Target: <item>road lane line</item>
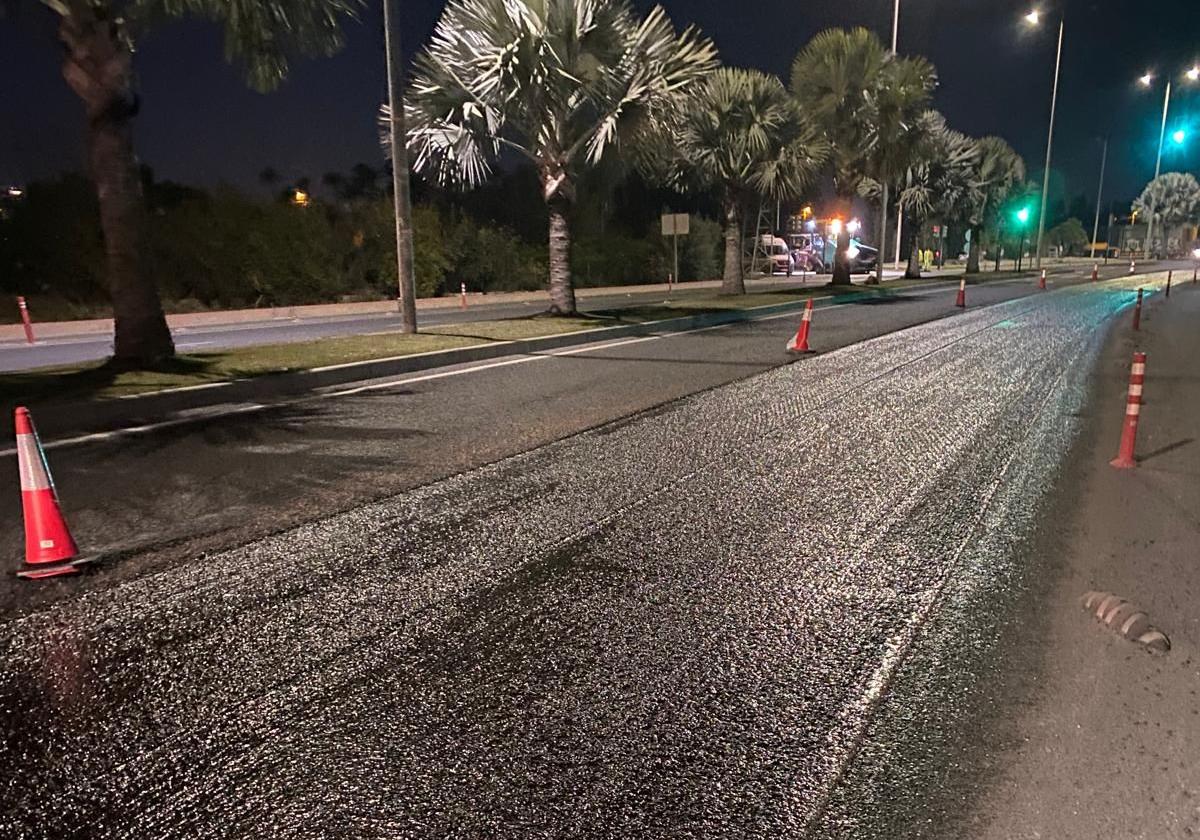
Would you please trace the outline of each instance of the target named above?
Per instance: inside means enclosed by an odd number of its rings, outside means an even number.
[[[501,360],[474,364],[464,367],[351,388],[317,393],[296,399],[263,404],[257,403],[240,404],[232,407],[213,406],[216,410],[145,424],[43,442],[43,449],[55,449],[95,442],[107,441],[130,435],[149,433],[186,424],[251,413],[274,408],[284,408],[314,401],[392,388],[552,358],[594,352],[632,344],[677,337],[765,321],[796,317],[796,310],[699,328],[609,341]],[[926,297],[944,290],[945,284],[936,282],[920,286],[919,296]],[[978,310],[1019,302],[1034,295],[1028,295],[974,309]],[[851,306],[853,301],[818,307],[823,311]],[[14,456],[18,450],[14,447],[0,451],[0,457]],[[210,383],[181,390],[217,387],[228,383]],[[1027,282],[1027,277],[1009,281],[998,281],[995,285]],[[815,301],[834,299],[834,294],[811,298]],[[1125,274],[1105,282],[1131,280]]]

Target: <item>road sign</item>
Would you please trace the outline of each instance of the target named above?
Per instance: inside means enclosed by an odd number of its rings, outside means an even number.
[[[662,235],[667,236],[676,235],[687,235],[689,232],[689,214],[663,214],[661,218],[662,222]]]
[[[689,214],[661,214],[662,236],[672,236],[674,255],[674,272],[668,280],[669,289],[673,282],[678,282],[678,236],[689,234]]]

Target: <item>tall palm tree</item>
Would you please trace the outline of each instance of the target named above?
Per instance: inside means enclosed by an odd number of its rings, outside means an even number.
[[[145,274],[142,262],[144,200],[132,135],[133,122],[140,105],[133,69],[135,41],[149,26],[167,17],[194,16],[223,24],[226,56],[243,61],[250,85],[264,91],[273,88],[288,74],[290,55],[313,56],[331,55],[342,46],[341,20],[355,14],[360,0],[251,0],[236,3],[220,0],[41,0],[59,17],[58,36],[65,48],[63,74],[66,81],[83,102],[88,123],[87,152],[91,174],[97,191],[106,257],[108,282],[115,320],[114,363],[133,366],[151,363],[173,355],[174,349],[154,280]]]
[[[626,0],[450,0],[426,48],[418,55],[405,104],[413,166],[443,183],[478,184],[488,178],[501,155],[507,152],[534,162],[549,212],[549,289],[552,313],[569,314],[577,311],[570,271],[570,218],[577,180],[584,168],[594,165],[621,140],[654,131],[675,106],[685,88],[716,68],[716,48],[691,28],[677,35],[661,6],[639,21]]]
[[[867,126],[868,142],[863,171],[880,186],[877,197],[880,205],[878,242],[879,256],[876,266],[875,284],[882,282],[889,201],[889,196],[900,176],[916,158],[924,136],[920,119],[927,109],[937,82],[937,74],[932,64],[922,57],[901,58],[889,57],[882,70],[872,118]]]
[[[984,228],[998,219],[1002,209],[1011,196],[1024,182],[1026,171],[1023,159],[1008,143],[999,137],[989,136],[976,141],[975,181],[978,187],[975,204],[971,209],[968,220],[971,232],[971,240],[966,273],[971,274],[980,272],[980,258]]]
[[[920,269],[916,245],[922,223],[932,219],[941,219],[943,223],[960,221],[966,217],[978,201],[978,187],[975,177],[976,162],[979,153],[975,143],[967,136],[948,128],[942,115],[934,111],[927,111],[921,118],[922,142],[914,162],[908,167],[901,180],[900,202],[912,223],[910,258],[905,277],[920,278]]]
[[[722,294],[745,294],[742,259],[742,214],[747,201],[757,197],[786,200],[798,196],[825,161],[829,150],[824,141],[777,77],[755,70],[722,68],[694,86],[667,141],[674,156],[669,181],[717,191],[722,203],[725,225],[725,254]]]
[[[876,35],[863,27],[850,30],[833,29],[817,34],[793,61],[790,89],[808,113],[822,128],[830,146],[834,188],[844,212],[848,212],[862,180],[870,175],[868,161],[873,131],[878,119],[878,99],[890,55]],[[842,225],[835,251],[832,282],[836,284],[850,284],[850,266],[848,254],[850,234],[847,225]]]

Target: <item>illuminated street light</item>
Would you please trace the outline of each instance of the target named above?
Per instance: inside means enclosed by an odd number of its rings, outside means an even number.
[[[1147,73],[1140,77],[1139,82],[1145,87],[1150,87],[1153,81],[1154,77],[1151,73]]]
[[[1172,81],[1168,78],[1165,88],[1164,99],[1160,129],[1160,137],[1157,150],[1154,180],[1158,179],[1161,173],[1161,165],[1162,153],[1166,138],[1166,130],[1172,90]],[[1156,210],[1155,203],[1155,196],[1152,194],[1150,211],[1147,220],[1146,250],[1147,256],[1151,255]],[[1188,81],[1200,80],[1200,66],[1194,66],[1183,74]],[[1172,140],[1178,145],[1182,145],[1186,137],[1186,131],[1178,130],[1172,134]]]
[[[1018,211],[1016,215],[1019,222],[1023,224],[1027,223],[1030,217],[1030,211],[1028,207],[1023,207]]]
[[[860,230],[861,224],[858,219],[852,219],[847,225],[847,229],[850,234],[854,235]]]
[[[297,188],[293,192],[291,200],[294,205],[300,207],[307,207],[310,202],[310,197],[306,191]]]
[[[1065,23],[1065,17],[1060,17],[1053,87],[1049,123],[1044,174],[1041,196],[1041,207],[1038,219],[1038,229],[1035,256],[1035,268],[1041,268],[1042,246],[1045,229],[1045,221],[1052,156],[1052,146],[1060,75]],[[1035,8],[1024,17],[1030,25],[1037,26],[1040,21],[1040,12]]]

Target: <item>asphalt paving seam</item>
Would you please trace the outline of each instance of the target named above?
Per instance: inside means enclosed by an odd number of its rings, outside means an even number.
[[[918,355],[871,375],[865,379],[860,379],[846,386],[832,395],[802,410],[799,416],[804,416],[831,405],[867,384],[877,382],[905,368],[934,356],[959,343],[996,327],[1010,320],[1035,310],[1037,306],[1030,306],[1018,312],[1005,314],[1005,316],[953,338]],[[655,406],[640,412],[579,431],[575,435],[584,435],[603,431],[606,427],[629,424],[636,421],[641,417],[687,401],[710,392],[751,379],[763,373],[757,372],[742,378],[701,390]],[[479,465],[466,472],[448,476],[438,482],[449,481],[492,467],[497,467],[527,456],[530,452],[522,452],[510,455],[496,461]],[[0,622],[0,629],[21,625],[43,614],[53,612],[58,606],[52,603],[43,610],[32,611]],[[169,568],[155,571],[138,578],[121,582],[106,592],[113,592],[157,576],[169,573]],[[845,354],[860,348],[862,344],[869,343],[878,339],[869,339],[868,341],[844,346],[823,354],[822,357],[827,358]],[[975,309],[975,314],[998,308],[1013,306],[1028,301],[1028,298],[1019,298]],[[684,480],[694,477],[700,469],[689,473],[682,479],[671,479],[668,483],[650,492],[651,496],[665,488],[672,487]],[[617,340],[622,344],[633,343],[668,336],[664,335]],[[721,451],[722,456],[752,444],[750,443],[732,444]],[[521,358],[507,361],[501,364],[513,364],[523,361],[534,361],[544,357]],[[343,514],[339,512],[323,518],[312,520],[308,525],[339,517]],[[778,430],[788,420],[764,429],[764,435]],[[256,405],[244,407],[243,411],[253,411],[272,406]],[[268,539],[278,534],[294,530],[294,526],[281,532],[264,535],[263,539]],[[731,325],[716,325],[702,330],[722,329]],[[405,380],[405,383],[389,383],[386,387],[394,387],[414,380]],[[189,594],[190,590],[179,590],[177,594],[183,596]],[[585,348],[574,348],[573,352],[578,353],[585,352]],[[195,418],[185,418],[179,422],[188,422]],[[44,448],[51,448],[52,444],[44,444]],[[604,346],[590,349],[606,349]],[[321,397],[312,397],[305,400],[316,399]],[[573,351],[566,353],[553,355],[566,355]],[[499,366],[496,362],[489,366]],[[436,378],[436,374],[426,378]],[[376,504],[386,500],[376,500]],[[422,488],[418,487],[407,492]],[[884,336],[897,334],[889,333]]]
[[[557,357],[608,349],[630,344],[735,327],[742,324],[796,317],[796,312],[785,312],[689,330],[681,330],[630,339],[617,339],[537,354],[526,354],[496,362],[469,363],[463,367],[428,375],[391,380],[387,382],[333,391],[325,391],[300,398],[266,403],[242,403],[195,410],[187,416],[106,431],[41,442],[44,450],[48,450],[142,434],[223,417],[304,404],[313,401],[402,386],[416,382],[483,371],[493,368]],[[936,281],[896,290],[901,293],[911,289],[919,289],[915,296],[928,297],[948,284]],[[192,391],[226,387],[239,379],[166,390],[158,393]],[[994,281],[987,284],[998,287],[1027,284],[1025,277],[1008,280]],[[815,306],[817,310],[826,311],[851,305],[847,302]],[[16,455],[15,447],[0,450],[0,458]],[[836,294],[812,298],[818,301],[837,299]],[[129,395],[118,399],[136,399],[139,395]],[[1003,305],[1010,300],[988,306]]]

